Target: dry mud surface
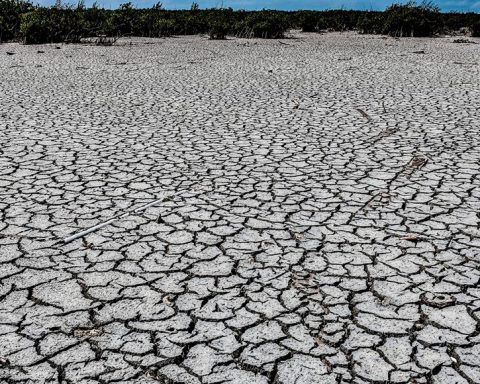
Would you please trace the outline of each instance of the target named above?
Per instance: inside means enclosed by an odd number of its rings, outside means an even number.
[[[0,383],[228,383],[232,384],[409,383],[480,383],[480,215],[479,44],[453,44],[453,38],[400,40],[351,34],[303,35],[282,42],[249,40],[209,41],[201,37],[125,41],[114,47],[67,45],[24,46],[0,45],[0,266]],[[86,236],[65,244],[63,238],[127,212],[125,216]],[[157,205],[133,211],[161,197],[168,197]]]

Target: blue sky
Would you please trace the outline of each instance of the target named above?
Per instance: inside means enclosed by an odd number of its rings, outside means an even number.
[[[405,2],[396,0],[195,0],[199,4],[201,8],[222,7],[231,7],[235,9],[263,9],[261,8],[290,10],[301,9],[362,9],[383,10],[387,6],[394,2]],[[434,3],[441,7],[443,11],[471,11],[480,12],[480,0],[438,0]],[[160,0],[166,9],[182,9],[189,8],[193,0]],[[119,4],[127,2],[128,0],[97,0],[98,4],[106,8],[116,8]],[[130,0],[137,7],[150,7],[159,0]],[[54,4],[55,0],[38,0],[32,2],[37,2],[42,5],[50,5]],[[94,0],[84,0],[87,6],[92,4]],[[63,2],[76,3],[76,0],[63,0]]]

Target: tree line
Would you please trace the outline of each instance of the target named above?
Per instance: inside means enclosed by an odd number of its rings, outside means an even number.
[[[48,7],[36,6],[25,0],[0,0],[0,42],[13,41],[21,41],[26,44],[70,42],[74,43],[79,42],[84,38],[99,36],[117,37],[122,36],[165,37],[175,35],[207,34],[213,39],[222,39],[228,36],[264,38],[282,38],[289,29],[298,28],[305,32],[340,31],[356,30],[360,33],[371,34],[384,34],[400,37],[426,37],[467,28],[474,36],[480,36],[480,13],[443,13],[433,4],[429,2],[420,3],[393,4],[384,11],[329,10],[325,11],[280,11],[274,10],[248,11],[228,9],[200,9],[195,2],[189,10],[164,10],[160,2],[150,8],[136,8],[130,3],[123,4],[117,9],[104,9],[97,6],[86,7],[81,2],[75,6],[60,6]]]

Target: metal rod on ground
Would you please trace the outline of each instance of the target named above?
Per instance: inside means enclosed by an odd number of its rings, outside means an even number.
[[[96,225],[80,232],[71,236],[64,238],[64,243],[68,243],[79,238],[91,233],[108,225],[112,223],[133,213],[141,212],[148,208],[166,200],[179,195],[187,191],[181,191],[176,193],[156,200],[152,202],[138,208],[134,210],[112,218],[102,223]]]
[[[168,196],[163,197],[145,205],[135,209],[133,212],[139,212],[144,210],[159,203],[167,200],[177,196],[181,194],[187,192],[185,191],[179,191],[179,192],[172,194]]]
[[[64,243],[68,243],[74,240],[84,236],[97,230],[106,226],[119,219],[120,217],[116,218],[113,218],[105,222],[104,222],[92,227],[73,235],[64,239]]]

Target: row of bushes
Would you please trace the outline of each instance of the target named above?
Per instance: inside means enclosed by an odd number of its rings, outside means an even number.
[[[130,3],[124,4],[117,10],[107,10],[94,7],[90,8],[53,8],[37,7],[21,8],[21,12],[8,15],[9,19],[14,20],[8,24],[2,23],[2,2],[7,1],[11,3],[19,0],[0,0],[0,41],[7,41],[15,38],[23,40],[25,44],[68,42],[78,42],[82,38],[101,35],[112,36],[124,36],[128,35],[148,37],[162,37],[176,35],[210,34],[214,38],[223,38],[227,35],[242,37],[271,38],[281,38],[289,28],[295,27],[291,13],[274,11],[261,11],[257,12],[235,11],[231,9],[225,9],[166,11],[157,6],[149,9],[135,9]]]
[[[322,12],[306,11],[300,13],[300,25],[304,32],[313,32],[323,30],[333,30],[337,31],[348,30],[357,30],[361,33],[368,34],[384,34],[399,37],[428,37],[438,34],[455,32],[463,28],[469,28],[474,36],[480,36],[480,14],[474,13],[441,13],[439,8],[430,2],[424,2],[420,4],[411,2],[404,4],[393,4],[383,12],[371,11],[326,11]]]
[[[334,10],[326,11],[304,11],[288,12],[267,10],[251,12],[228,9],[214,9],[200,10],[194,2],[191,10],[163,10],[160,3],[149,9],[135,9],[130,2],[113,11],[96,7],[86,8],[80,5],[76,7],[58,8],[37,7],[23,0],[0,0],[0,42],[16,39],[21,39],[27,44],[37,43],[78,42],[81,38],[101,35],[114,36],[133,35],[137,36],[156,37],[175,35],[208,34],[213,38],[223,38],[227,35],[242,37],[281,38],[288,29],[299,28],[306,32],[316,32],[324,30],[344,31],[349,30],[358,30],[362,33],[387,34],[394,36],[428,36],[469,26],[475,35],[480,35],[480,15],[473,13],[441,13],[438,8],[429,3],[416,4],[410,3],[402,5],[394,4],[383,12]]]

